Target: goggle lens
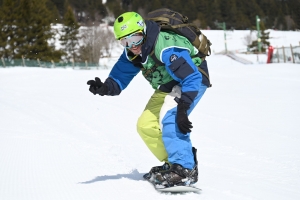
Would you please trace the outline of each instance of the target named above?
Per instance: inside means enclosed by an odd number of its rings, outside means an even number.
[[[124,47],[128,48],[132,48],[133,45],[137,46],[141,44],[144,38],[144,36],[140,34],[142,34],[142,32],[137,32],[139,33],[134,33],[121,39],[120,40],[121,45]]]

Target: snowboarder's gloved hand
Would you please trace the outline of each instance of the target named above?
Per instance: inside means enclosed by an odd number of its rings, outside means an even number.
[[[183,134],[187,134],[187,133],[191,132],[191,128],[193,128],[192,124],[189,120],[188,118],[187,111],[190,107],[190,104],[189,104],[184,101],[180,99],[177,99],[177,104],[178,102],[177,108],[177,112],[176,121],[179,129]]]
[[[100,78],[96,77],[95,80],[90,80],[86,83],[89,85],[90,85],[89,91],[95,95],[98,94],[102,96],[107,95],[108,93],[108,88],[107,84],[101,82]]]

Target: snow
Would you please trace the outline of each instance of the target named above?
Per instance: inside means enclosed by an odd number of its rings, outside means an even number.
[[[0,68],[0,199],[10,200],[61,199],[98,199],[111,200],[125,199],[166,200],[170,199],[245,200],[251,199],[290,200],[300,199],[300,137],[299,133],[300,123],[300,68],[298,64],[268,64],[256,63],[256,57],[249,56],[249,60],[253,61],[254,65],[244,65],[222,55],[213,54],[208,60],[213,87],[208,90],[189,118],[194,126],[191,136],[193,144],[198,149],[199,171],[199,182],[195,185],[203,190],[201,194],[193,193],[179,194],[157,193],[150,184],[141,178],[153,166],[161,164],[154,157],[143,143],[136,131],[136,122],[153,91],[140,73],[119,97],[95,96],[88,91],[87,81],[97,76],[104,80],[108,76],[109,70],[91,70],[51,69],[27,67]],[[220,39],[221,31],[206,31],[213,43],[216,52],[225,49]],[[299,40],[299,32],[279,32],[279,36],[285,34],[284,40]],[[240,39],[236,39],[236,46],[228,44],[233,49],[241,49]],[[265,56],[259,60],[266,60]]]
[[[257,37],[257,33],[256,31],[244,30],[235,30],[233,31],[226,31],[227,47],[228,51],[233,51],[237,53],[240,52],[246,52],[247,49],[245,37],[251,34],[252,37],[255,41]],[[294,31],[282,31],[270,30],[266,30],[266,32],[270,32],[269,39],[270,44],[274,47],[290,47],[290,44],[294,46],[299,46],[300,44],[300,32]],[[202,30],[202,33],[207,36],[208,39],[212,42],[212,46],[211,48],[214,53],[218,53],[219,52],[224,51],[225,47],[224,38],[224,31],[216,30]]]

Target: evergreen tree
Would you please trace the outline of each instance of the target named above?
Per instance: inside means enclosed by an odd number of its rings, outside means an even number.
[[[286,21],[283,13],[281,8],[280,8],[278,13],[278,17],[276,19],[276,23],[275,28],[279,30],[286,30]]]
[[[63,15],[64,17],[65,11],[65,7],[64,9],[65,4],[65,0],[51,0],[51,1],[56,7],[58,11],[61,18],[62,18]]]
[[[138,12],[138,8],[139,9],[141,4],[143,4],[143,1],[137,0],[132,0],[131,5],[132,11]],[[149,9],[149,11],[152,11],[152,9]],[[163,7],[163,2],[161,4]],[[160,0],[159,1],[160,3]]]
[[[47,8],[51,14],[51,22],[56,23],[60,23],[61,21],[60,15],[58,9],[54,3],[50,0],[47,0],[46,5]]]
[[[208,1],[196,1],[198,0],[194,1],[196,17],[196,20],[194,22],[198,27],[206,29],[208,25],[209,19],[210,21],[209,16],[210,16],[209,13],[210,11]],[[199,24],[196,23],[199,22]]]
[[[0,10],[0,57],[2,57],[8,60],[10,60],[14,58],[16,43],[15,45],[16,29],[16,18],[15,14],[17,13],[17,2],[14,0],[4,0]]]
[[[230,12],[232,8],[233,4],[234,3],[230,0],[223,1],[221,0],[220,3],[221,15],[223,19],[224,23],[225,21],[227,25],[228,24],[230,23],[230,19],[231,15]]]
[[[78,60],[78,56],[79,42],[78,43],[79,38],[78,35],[80,26],[79,25],[76,21],[71,7],[69,6],[68,5],[64,18],[64,26],[62,31],[63,33],[60,39],[61,43],[66,54],[66,61],[71,61],[73,60],[74,62]]]
[[[50,40],[55,36],[51,31],[51,15],[48,10],[46,6],[46,0],[20,0],[20,5],[18,10],[17,27],[17,38],[16,43],[18,46],[18,51],[16,57],[20,59],[23,55],[27,59],[39,59],[45,61],[56,61],[60,60],[61,52],[55,50],[54,46],[50,46],[48,42]]]
[[[31,19],[31,15],[32,9],[31,11],[30,1],[22,0],[20,2],[20,4],[18,10],[18,14],[16,20],[16,32],[17,36],[15,40],[17,48],[16,49],[16,58],[21,58],[25,56],[26,57],[28,52],[29,52],[27,48],[30,44],[30,41],[33,37],[29,30],[32,27],[30,17]]]
[[[96,5],[97,14],[103,18],[107,16],[108,14],[106,7],[103,5],[101,1],[95,1],[98,2],[97,7]]]
[[[216,22],[223,22],[222,13],[221,14],[220,0],[213,0],[211,4],[211,17],[209,18],[210,20],[209,26],[213,28],[214,27],[218,29],[218,28],[215,23]]]
[[[182,13],[183,14],[188,17],[189,21],[190,22],[191,22],[197,19],[197,11],[196,6],[194,2],[194,0],[181,0],[181,5],[182,3],[181,9],[175,8],[173,9],[175,10]]]
[[[93,23],[98,23],[102,20],[101,19],[108,15],[106,7],[102,4],[102,1],[98,0],[48,0],[50,1],[56,6],[58,11],[61,18],[65,15],[67,8],[66,6],[71,6],[73,10],[75,17],[75,18],[79,23],[89,25]]]
[[[114,14],[115,18],[116,18],[125,12],[125,10],[123,10],[121,0],[107,0],[106,4],[109,10]],[[134,11],[137,12],[137,10]]]
[[[265,16],[260,18],[263,19],[265,23],[266,27],[274,29],[275,22],[278,12],[278,5],[276,5],[275,0],[261,0],[263,1],[257,0],[260,6],[264,12]]]
[[[162,5],[160,0],[154,0],[152,6],[152,10],[158,9],[162,8]]]
[[[256,0],[249,0],[247,1],[237,1],[237,7],[241,12],[244,16],[244,19],[248,19],[245,22],[246,29],[251,29],[251,27],[255,27],[256,25],[256,15],[261,16],[259,17],[263,16],[263,13],[261,9],[255,1]]]
[[[256,4],[265,12],[266,15],[268,13],[269,15],[270,6],[270,2],[271,4],[270,0],[256,0]]]
[[[236,0],[230,0],[232,6],[229,12],[229,20],[230,18],[229,25],[228,23],[229,28],[233,28],[234,30],[236,27],[237,21],[241,19],[237,18],[238,14],[238,10],[236,4]]]
[[[233,27],[237,29],[249,29],[253,26],[255,26],[255,16],[257,15],[264,21],[267,28],[275,28],[276,18],[278,22],[277,25],[286,29],[294,29],[293,22],[295,22],[295,25],[299,26],[299,0],[249,0],[245,1],[237,0],[229,0],[225,1],[217,0],[155,0],[107,0],[104,6],[100,0],[69,0],[75,14],[77,21],[83,24],[91,24],[95,22],[98,22],[109,13],[112,14],[116,17],[125,12],[130,11],[134,11],[139,12],[144,18],[147,12],[163,7],[172,9],[182,13],[188,16],[190,21],[199,20],[204,29],[204,24],[206,24],[213,28],[215,20],[226,23],[229,27]],[[62,16],[63,4],[64,0],[48,0],[54,3],[57,7],[61,16]],[[282,11],[282,16],[278,17],[280,8]],[[291,19],[287,21],[286,20],[290,14]],[[51,6],[47,7],[52,10]]]
[[[181,2],[181,0],[167,0],[166,3],[167,8],[174,10],[178,12],[182,12],[182,8],[183,6]]]
[[[245,15],[243,14],[241,10],[238,9],[237,11],[236,20],[237,18],[235,25],[235,29],[242,30],[244,30],[249,29],[249,28],[251,25],[250,19]]]
[[[295,28],[299,30],[300,30],[300,2],[298,1],[296,2],[294,2],[294,6],[295,4],[293,12],[293,17],[295,24]]]
[[[300,1],[298,0],[292,0],[291,6],[293,9],[292,8],[293,14],[293,18],[295,23],[296,29],[300,30]]]
[[[270,46],[269,37],[270,32],[266,32],[266,29],[264,24],[263,21],[260,21],[260,31],[261,29],[260,35],[261,52],[266,52],[266,49]],[[257,52],[259,51],[258,48],[258,40],[254,40],[256,41],[253,41],[251,45],[249,47],[253,52]]]
[[[269,37],[270,32],[266,32],[266,29],[263,21],[260,22],[261,36],[261,47],[262,52],[266,52],[266,49],[270,46],[270,42],[267,40],[271,39]]]

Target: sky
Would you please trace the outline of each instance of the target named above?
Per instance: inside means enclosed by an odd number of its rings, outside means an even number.
[[[113,97],[94,95],[88,91],[87,81],[96,77],[105,80],[109,73],[109,69],[75,70],[71,68],[46,68],[22,67],[0,68],[0,199],[8,200],[63,199],[102,199],[149,199],[166,200],[170,199],[237,200],[293,200],[300,199],[300,137],[299,133],[300,125],[300,69],[299,64],[265,64],[266,55],[261,55],[258,63],[256,57],[247,56],[254,64],[244,65],[224,55],[213,54],[207,58],[213,87],[208,89],[190,117],[194,127],[191,134],[192,143],[198,150],[199,172],[199,181],[195,185],[203,190],[200,194],[194,193],[179,194],[161,193],[155,191],[152,185],[142,179],[142,175],[149,171],[151,167],[162,164],[151,154],[136,131],[136,122],[154,91],[139,73],[128,87],[119,96]],[[223,44],[221,38],[224,32],[206,31],[212,40],[214,52],[221,51]],[[282,37],[282,46],[289,40],[298,41],[300,32],[278,32]],[[235,50],[242,48],[242,42],[237,38],[231,48]],[[113,59],[111,59],[108,68],[112,67]],[[278,38],[277,45],[281,45]]]

